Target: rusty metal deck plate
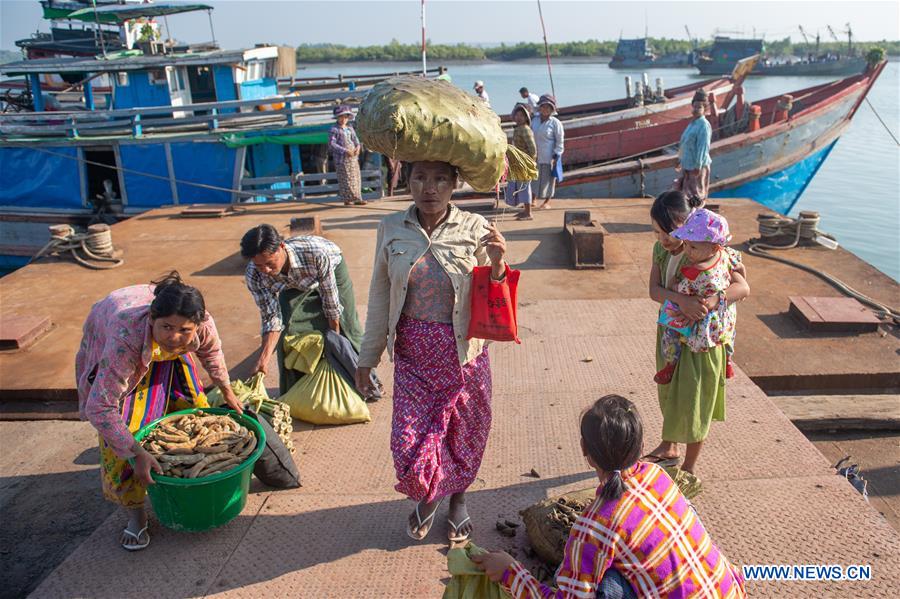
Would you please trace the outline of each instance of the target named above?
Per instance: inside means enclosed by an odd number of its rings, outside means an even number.
[[[45,315],[34,316],[14,315],[1,315],[0,320],[0,350],[17,350],[26,348],[33,344],[44,334],[51,329],[52,325],[50,317]]]
[[[871,311],[854,298],[834,297],[791,296],[789,312],[802,325],[810,332],[855,333],[875,332],[881,322]]]

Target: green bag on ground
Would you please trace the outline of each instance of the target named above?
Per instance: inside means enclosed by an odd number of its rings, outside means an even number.
[[[318,331],[301,334],[290,334],[285,336],[283,341],[284,357],[284,363],[285,367],[307,374],[314,372],[323,354],[324,348],[324,336]]]
[[[245,382],[239,380],[231,381],[230,385],[238,401],[243,405],[249,402],[251,407],[254,411],[258,411],[262,402],[270,399],[266,390],[264,381],[265,375],[259,371]],[[220,407],[224,405],[224,397],[220,389],[217,387],[206,394],[210,407]]]
[[[443,599],[501,599],[508,598],[507,594],[499,584],[491,581],[471,560],[469,556],[489,553],[469,541],[465,547],[449,549],[447,557],[448,569],[452,577],[443,594]]]
[[[347,424],[371,421],[369,410],[364,400],[350,384],[336,371],[331,367],[327,360],[319,360],[314,372],[303,377],[285,394],[278,399],[289,405],[291,416],[314,424]]]
[[[403,162],[434,161],[447,162],[457,167],[461,178],[478,192],[492,191],[503,175],[508,161],[511,179],[527,181],[537,178],[536,164],[532,158],[507,143],[507,137],[500,125],[500,119],[484,102],[446,81],[407,76],[388,79],[378,84],[367,94],[360,107],[355,123],[360,140],[366,148]]]

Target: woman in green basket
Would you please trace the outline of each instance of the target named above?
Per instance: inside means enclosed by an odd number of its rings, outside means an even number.
[[[150,471],[162,472],[159,463],[133,438],[136,431],[168,412],[207,405],[192,353],[196,355],[222,394],[227,406],[241,413],[242,409],[231,388],[219,337],[213,319],[206,311],[203,297],[197,289],[184,283],[176,271],[149,285],[137,285],[114,291],[93,306],[84,326],[84,334],[76,360],[76,379],[81,417],[97,429],[100,437],[101,473],[104,497],[125,509],[129,521],[120,538],[121,546],[130,552],[146,548],[150,541],[144,504],[147,485],[153,484]],[[134,458],[134,468],[127,459]]]

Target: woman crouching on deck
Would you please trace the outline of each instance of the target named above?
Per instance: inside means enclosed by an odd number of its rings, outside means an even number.
[[[408,519],[407,534],[420,541],[429,533],[442,500],[449,495],[449,540],[465,541],[473,532],[465,502],[465,492],[474,481],[480,466],[491,425],[491,373],[487,350],[482,339],[466,339],[470,315],[471,272],[476,265],[492,264],[492,279],[501,281],[505,274],[505,241],[502,235],[480,215],[464,212],[449,202],[457,181],[457,168],[446,162],[413,162],[408,182],[414,202],[407,210],[387,216],[379,224],[367,319],[357,373],[357,387],[366,393],[371,368],[377,366],[386,347],[394,362],[393,414],[391,448],[398,481],[395,489],[418,503]]]
[[[93,306],[83,328],[83,338],[76,359],[76,380],[81,416],[99,430],[101,475],[104,497],[123,507],[129,519],[120,539],[123,548],[134,551],[146,548],[150,540],[144,504],[147,485],[153,484],[150,471],[162,472],[159,464],[134,438],[135,431],[169,412],[208,405],[191,352],[195,353],[214,382],[221,390],[228,406],[240,412],[241,408],[231,388],[219,337],[212,317],[206,312],[203,297],[197,289],[184,283],[176,271],[149,285],[137,285],[114,291]],[[134,467],[127,461],[134,457]]]

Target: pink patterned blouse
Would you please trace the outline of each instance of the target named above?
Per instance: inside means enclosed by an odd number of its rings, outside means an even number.
[[[131,457],[134,438],[124,423],[120,410],[121,402],[135,387],[148,370],[151,359],[152,341],[150,318],[150,305],[154,297],[152,285],[137,285],[114,291],[93,306],[83,328],[83,337],[76,359],[76,378],[81,418],[89,421],[120,457]],[[207,314],[206,320],[200,325],[188,348],[195,353],[216,385],[229,384],[229,377],[217,330],[211,316]]]
[[[427,322],[452,323],[455,298],[453,284],[448,275],[429,249],[417,262],[410,271],[406,299],[403,309],[403,314],[414,319]]]

